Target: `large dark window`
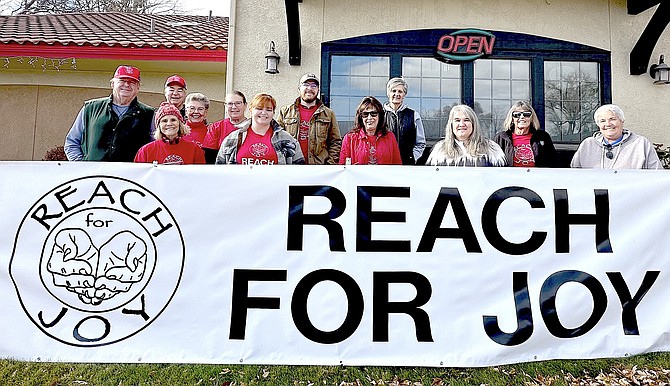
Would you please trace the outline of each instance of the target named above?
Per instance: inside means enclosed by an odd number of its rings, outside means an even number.
[[[390,77],[403,76],[410,85],[406,103],[421,114],[430,146],[443,137],[449,111],[455,104],[464,103],[474,107],[485,131],[491,137],[502,128],[502,123],[511,104],[518,100],[530,100],[546,130],[558,144],[577,144],[596,129],[592,116],[597,105],[611,102],[610,71],[610,52],[588,46],[541,37],[513,33],[489,31],[495,35],[496,42],[492,53],[474,61],[445,63],[436,54],[437,43],[441,37],[456,30],[416,30],[359,37],[322,43],[322,98],[333,109],[341,123],[342,135],[350,130],[355,109],[362,96],[373,95],[386,102],[385,83]]]

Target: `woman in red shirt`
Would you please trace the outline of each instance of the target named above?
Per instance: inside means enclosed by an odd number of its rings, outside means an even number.
[[[155,121],[156,130],[154,135],[155,141],[149,143],[140,148],[135,157],[134,162],[147,163],[156,162],[162,164],[205,164],[204,151],[197,144],[181,139],[189,132],[187,126],[181,121],[179,111],[176,107],[169,103],[163,102],[157,110],[154,117]]]
[[[388,131],[384,117],[384,110],[382,105],[374,96],[365,96],[357,107],[353,128],[342,138],[342,147],[339,160],[339,164],[368,164],[372,165],[393,164],[402,164],[398,144],[394,134]]]

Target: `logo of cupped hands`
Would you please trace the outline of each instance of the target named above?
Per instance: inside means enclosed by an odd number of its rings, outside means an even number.
[[[98,249],[94,244],[89,234],[84,229],[61,229],[56,236],[54,245],[48,261],[47,269],[53,276],[53,281],[56,286],[65,288],[69,291],[77,293],[79,298],[83,303],[97,305],[121,292],[128,292],[134,283],[141,281],[145,272],[147,260],[147,245],[141,238],[129,231],[123,231],[116,234],[108,241]]]
[[[156,194],[134,182],[123,178],[106,176],[91,176],[73,180],[55,187],[39,199],[26,214],[17,232],[13,253],[10,263],[10,273],[23,309],[35,325],[47,335],[66,344],[77,346],[99,346],[115,343],[142,331],[163,312],[176,292],[183,269],[185,250],[181,231],[173,215]]]

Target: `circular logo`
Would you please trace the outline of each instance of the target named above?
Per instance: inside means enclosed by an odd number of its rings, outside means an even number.
[[[23,309],[35,325],[47,335],[66,344],[87,347],[108,345],[129,337],[142,330],[155,320],[167,306],[177,290],[183,270],[185,251],[183,238],[176,220],[158,197],[138,184],[122,178],[106,176],[91,176],[70,181],[55,188],[43,196],[30,209],[19,226],[10,263],[10,273]]]

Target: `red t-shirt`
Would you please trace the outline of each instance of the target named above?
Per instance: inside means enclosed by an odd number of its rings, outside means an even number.
[[[200,147],[202,147],[203,141],[208,131],[207,126],[204,122],[196,123],[187,122],[187,125],[190,129],[190,133],[183,137],[184,140],[192,142],[196,144]]]
[[[513,166],[518,167],[535,167],[535,162],[533,152],[530,143],[531,133],[523,135],[519,135],[512,133],[513,153]]]
[[[299,106],[300,119],[300,123],[297,138],[299,143],[301,147],[302,152],[305,158],[305,162],[307,165],[308,161],[309,135],[310,121],[317,107],[317,105],[310,107],[306,107],[301,104]]]
[[[249,165],[272,165],[277,164],[278,158],[275,150],[271,142],[273,131],[271,127],[264,135],[257,134],[249,127],[245,140],[239,148],[237,154],[236,161],[238,164]]]
[[[235,130],[236,130],[235,126],[232,123],[228,117],[226,119],[214,122],[215,123],[210,124],[206,135],[202,143],[202,148],[215,149],[219,149],[225,137]]]
[[[156,140],[145,145],[139,149],[135,157],[134,162],[143,163],[149,163],[156,161],[161,164],[205,164],[204,152],[201,148],[192,142],[181,139],[172,143],[162,140]]]

